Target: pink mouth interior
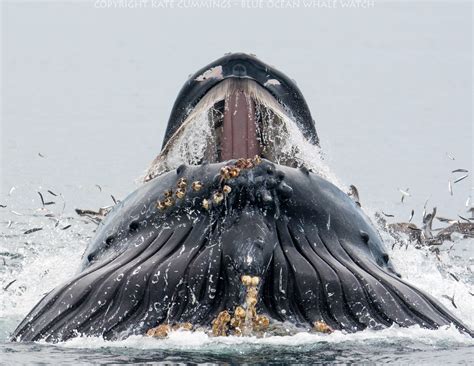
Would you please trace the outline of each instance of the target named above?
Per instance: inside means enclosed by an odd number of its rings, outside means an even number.
[[[244,158],[250,158],[261,154],[261,147],[257,139],[254,102],[249,98],[245,94],[242,90],[236,90],[230,97],[226,98],[224,112],[223,134],[221,150],[221,159],[224,160]]]

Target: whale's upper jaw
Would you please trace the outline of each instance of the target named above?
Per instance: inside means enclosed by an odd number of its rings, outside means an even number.
[[[279,71],[250,55],[238,53],[228,55],[214,62],[192,75],[179,93],[170,116],[161,152],[153,163],[144,180],[149,180],[165,171],[175,167],[179,150],[188,154],[188,159],[183,159],[182,163],[199,164],[203,162],[217,162],[241,158],[248,158],[259,155],[269,160],[290,166],[299,166],[289,157],[281,158],[279,152],[282,148],[285,132],[289,131],[285,123],[293,123],[307,141],[314,145],[318,145],[319,141],[309,109],[300,91],[293,81]]]

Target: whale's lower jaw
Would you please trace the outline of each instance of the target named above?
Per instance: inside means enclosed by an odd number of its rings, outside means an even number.
[[[368,328],[379,329],[396,324],[402,327],[416,325],[432,329],[452,323],[472,335],[471,331],[433,298],[400,279],[393,269],[377,233],[359,207],[335,186],[306,170],[277,165],[265,160],[240,159],[223,163],[198,166],[183,166],[159,177],[144,185],[117,206],[109,215],[84,255],[84,269],[74,278],[47,294],[17,328],[12,339],[19,341],[62,341],[80,334],[116,339],[135,334],[143,334],[162,325],[190,324],[194,327],[202,326],[220,336],[236,330],[225,322],[237,324],[242,309],[254,322],[256,329],[262,331],[282,321],[309,329],[316,323],[320,329],[338,329],[352,332]]]

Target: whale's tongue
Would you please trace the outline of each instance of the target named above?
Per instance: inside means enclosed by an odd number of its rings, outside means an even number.
[[[254,102],[241,90],[237,89],[226,99],[224,111],[224,117],[222,143],[221,150],[221,159],[224,160],[244,158],[250,158],[261,154],[261,147],[257,139]]]

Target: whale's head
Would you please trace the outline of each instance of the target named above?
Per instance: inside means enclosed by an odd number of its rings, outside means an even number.
[[[289,141],[288,136],[296,131],[302,141],[318,146],[319,142],[314,122],[307,104],[302,94],[294,82],[284,74],[251,55],[239,53],[224,56],[198,71],[190,77],[180,92],[173,107],[165,134],[161,153],[155,159],[144,180],[149,180],[184,163],[192,165],[225,161],[230,159],[247,158],[257,155],[279,164],[295,167],[301,166],[302,162],[297,157],[297,150],[301,147],[293,141]]]

